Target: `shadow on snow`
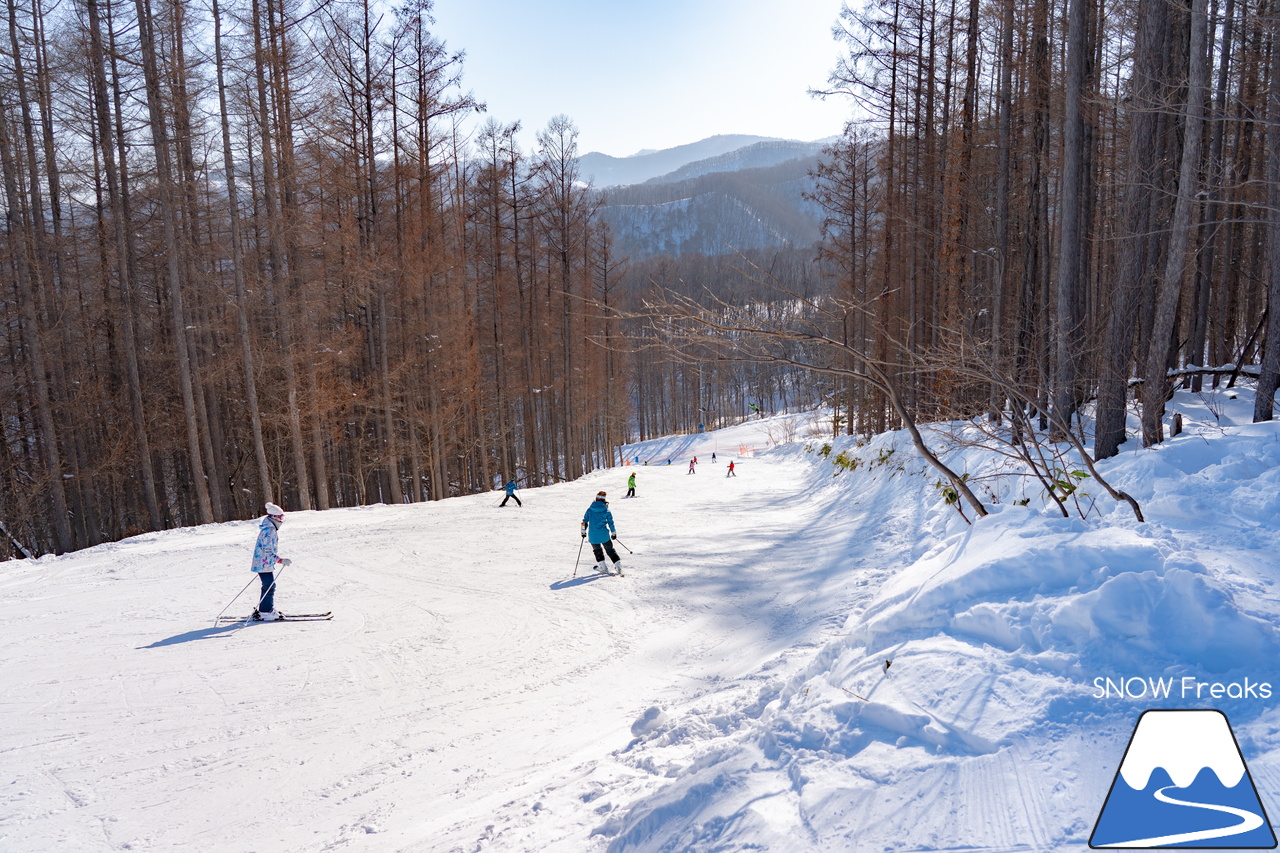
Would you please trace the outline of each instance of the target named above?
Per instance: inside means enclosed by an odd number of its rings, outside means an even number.
[[[140,649],[147,649],[158,648],[198,640],[207,639],[225,634],[243,627],[243,621],[224,625],[204,628],[186,632],[156,641],[149,645],[136,648]]]
[[[585,584],[597,580],[614,576],[596,572],[569,579],[554,582],[548,587],[552,590],[562,590]]]

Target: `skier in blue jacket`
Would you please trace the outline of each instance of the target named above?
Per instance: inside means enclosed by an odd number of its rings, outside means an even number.
[[[621,574],[620,558],[613,546],[612,540],[616,539],[616,527],[606,499],[606,491],[598,491],[595,499],[584,515],[581,526],[581,534],[591,544],[596,562],[595,570],[599,572],[607,572],[604,561],[606,552],[613,563],[613,568],[616,573]]]
[[[273,621],[280,616],[274,611],[275,571],[277,566],[288,566],[290,559],[278,557],[278,530],[283,521],[284,512],[282,508],[271,502],[266,502],[265,507],[267,514],[262,520],[252,562],[252,571],[259,575],[261,584],[261,592],[259,604],[253,614],[253,618],[265,621]]]
[[[516,481],[513,478],[506,483],[505,488],[506,495],[498,507],[504,507],[509,499],[514,499],[518,506],[522,506],[521,500],[515,493],[517,489]]]

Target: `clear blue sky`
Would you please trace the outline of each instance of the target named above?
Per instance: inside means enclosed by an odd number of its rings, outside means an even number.
[[[837,135],[852,107],[844,98],[809,98],[807,88],[823,87],[842,47],[829,34],[843,6],[840,0],[465,0],[435,0],[435,34],[453,50],[465,50],[464,85],[489,106],[488,114],[502,122],[522,121],[526,146],[556,113],[568,114],[580,129],[580,152],[599,151],[617,156],[693,142],[715,134],[741,133],[809,140]]]

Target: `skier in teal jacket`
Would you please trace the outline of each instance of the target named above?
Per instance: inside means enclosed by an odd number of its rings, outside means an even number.
[[[606,553],[612,561],[614,572],[621,574],[620,558],[613,546],[612,542],[616,537],[616,527],[606,499],[606,491],[598,491],[595,499],[584,515],[581,526],[581,534],[591,544],[596,562],[595,570],[599,572],[607,572],[604,561]]]

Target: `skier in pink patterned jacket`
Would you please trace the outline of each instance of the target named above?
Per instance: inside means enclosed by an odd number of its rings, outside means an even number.
[[[252,571],[259,574],[261,585],[260,605],[254,610],[253,618],[265,621],[273,621],[279,617],[274,608],[275,575],[276,567],[289,565],[290,559],[278,557],[278,530],[283,521],[284,509],[271,502],[266,502],[265,507],[267,514],[262,520],[252,562]]]

